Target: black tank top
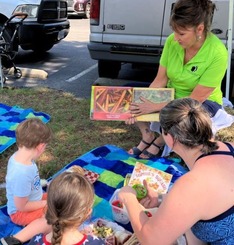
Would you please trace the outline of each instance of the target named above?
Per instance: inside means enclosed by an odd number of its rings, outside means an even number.
[[[228,147],[230,151],[215,151],[207,154],[203,154],[197,158],[195,162],[201,158],[206,156],[213,155],[229,155],[234,157],[234,150],[233,146],[229,143],[225,142],[222,142]],[[231,207],[231,208],[227,210],[223,213],[209,220],[203,220],[203,222],[214,222],[222,219],[228,216],[233,213],[234,213],[234,206]]]
[[[201,158],[206,157],[204,156],[215,155],[229,155],[234,157],[234,150],[233,146],[229,143],[225,142],[223,142],[229,149],[231,151],[215,151],[207,154],[203,154],[198,157],[195,162]]]

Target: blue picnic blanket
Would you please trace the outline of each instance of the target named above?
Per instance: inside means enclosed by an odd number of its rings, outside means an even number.
[[[46,123],[50,120],[50,116],[48,114],[41,112],[35,112],[32,108],[24,109],[17,106],[13,106],[13,107],[0,103],[0,153],[1,153],[16,142],[15,134],[15,130],[20,122],[21,122],[26,119],[34,117],[39,117],[42,121]]]
[[[116,189],[117,189],[123,186],[124,180],[127,173],[131,173],[137,161],[166,172],[173,175],[171,185],[181,176],[187,171],[185,168],[180,165],[180,159],[175,158],[171,159],[163,158],[157,158],[149,160],[135,158],[130,155],[123,149],[113,145],[103,145],[105,146],[98,147],[90,151],[79,157],[67,165],[50,178],[47,180],[49,181],[56,176],[74,165],[78,165],[86,169],[100,174],[98,180],[94,183],[95,195],[95,200],[93,212],[93,218],[98,217],[106,219],[113,220],[111,207],[109,201]],[[21,227],[17,226],[12,223],[7,215],[5,207],[0,208],[0,237],[12,234],[21,229]]]

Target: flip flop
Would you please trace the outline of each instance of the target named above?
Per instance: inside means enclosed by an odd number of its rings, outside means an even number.
[[[154,154],[150,152],[145,149],[146,150],[143,150],[142,154],[143,154],[147,157],[140,157],[143,159],[149,159],[159,157],[161,157],[164,147],[165,146],[160,147],[160,146],[153,142],[152,143],[151,145],[153,145],[159,149],[159,152],[156,154]]]
[[[142,142],[147,146],[142,150],[141,150],[138,148],[136,146],[131,149],[133,153],[130,154],[129,152],[130,155],[139,156],[142,152],[143,154],[143,150],[144,151],[152,144],[154,144],[152,143],[156,140],[156,136],[151,142],[146,142],[146,141],[142,139],[141,142]]]

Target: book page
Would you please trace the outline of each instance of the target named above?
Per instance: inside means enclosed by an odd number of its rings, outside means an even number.
[[[138,103],[142,103],[142,100],[141,102],[140,97],[142,97],[151,101],[155,103],[158,103],[169,102],[174,99],[174,89],[168,88],[134,88],[133,93],[133,102]]]
[[[132,100],[132,93],[133,89],[131,87],[103,86],[92,86],[91,107],[90,114],[90,118],[94,120],[125,120],[129,118],[130,116],[129,107]]]
[[[169,102],[173,100],[174,98],[174,89],[168,88],[134,88],[133,93],[133,102],[138,103],[142,103],[142,100],[139,98],[142,97],[151,101],[155,103],[160,103]],[[152,113],[150,114],[142,115],[137,117],[137,120],[140,121],[159,121],[159,113]]]
[[[143,97],[155,103],[159,103],[168,102],[174,99],[174,89],[164,88],[144,88],[116,86],[92,86],[91,100],[90,109],[90,119],[95,120],[110,120],[123,121],[130,118],[131,116],[129,109],[131,102],[142,103],[139,97]],[[142,115],[137,117],[137,121],[159,121],[159,113],[151,113],[153,114]]]
[[[135,166],[128,184],[130,186],[132,186],[136,184],[143,184],[143,180],[146,180],[150,187],[154,189],[157,192],[163,194],[167,193],[172,177],[172,175],[163,171],[157,169],[146,165],[142,163],[138,162],[137,162]]]

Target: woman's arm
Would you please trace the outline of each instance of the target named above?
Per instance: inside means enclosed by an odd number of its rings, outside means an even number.
[[[178,180],[165,198],[155,214],[150,218],[147,217],[137,199],[134,192],[127,187],[119,192],[119,196],[128,210],[129,217],[134,231],[140,242],[145,245],[155,245],[159,244],[168,245],[173,243],[180,236],[192,227],[192,225],[202,218],[206,209],[207,201],[199,197],[204,196],[203,189],[204,189],[196,178],[188,172]]]
[[[168,102],[160,103],[154,103],[144,98],[141,98],[142,102],[143,103],[131,103],[130,110],[132,115],[133,114],[135,116],[139,116],[144,114],[148,114],[160,111]],[[160,65],[158,71],[157,75],[154,80],[150,85],[149,87],[152,88],[162,88],[166,87],[168,79],[166,73],[166,68]]]
[[[206,87],[202,85],[197,85],[194,89],[190,96],[189,97],[193,99],[195,99],[202,103],[206,100],[207,100],[207,99],[214,90],[216,88],[210,87]]]
[[[208,99],[208,98],[216,88],[220,88],[221,84],[227,68],[227,59],[228,57],[226,48],[220,46],[214,53],[212,60],[205,71],[201,76],[197,85],[192,92],[190,96],[192,98],[197,100],[201,102],[203,102]]]
[[[154,88],[165,88],[167,85],[168,80],[167,73],[167,69],[164,67],[160,65],[159,66],[158,71],[156,76],[152,83],[151,83],[149,87]]]

